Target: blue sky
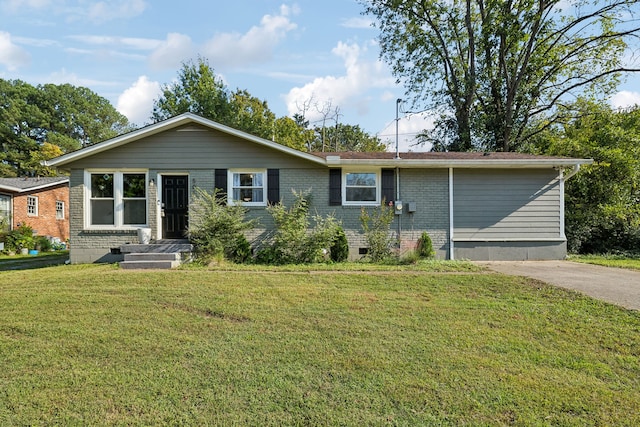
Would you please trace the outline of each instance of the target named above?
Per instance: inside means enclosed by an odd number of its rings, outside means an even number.
[[[307,117],[313,121],[321,118],[317,110],[338,108],[340,122],[360,126],[369,133],[378,135],[394,149],[396,100],[403,97],[403,88],[397,85],[387,66],[378,60],[379,51],[375,41],[377,32],[361,14],[362,6],[355,0],[299,0],[293,3],[276,0],[194,1],[112,0],[0,0],[0,79],[20,79],[32,84],[51,83],[85,86],[107,99],[133,122],[139,125],[149,122],[153,100],[159,96],[160,87],[175,79],[182,63],[200,56],[205,57],[230,89],[246,89],[250,94],[266,101],[277,116],[292,115],[308,105]],[[401,150],[406,150],[413,136],[429,124],[429,117],[402,115],[399,125]],[[621,92],[610,101],[616,106],[625,106],[640,103],[640,75],[620,86]]]

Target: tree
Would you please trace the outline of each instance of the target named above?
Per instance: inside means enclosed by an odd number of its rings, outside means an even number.
[[[325,151],[346,151],[373,152],[386,151],[386,145],[376,136],[371,136],[357,125],[338,124],[334,127],[330,127],[324,128],[316,127],[316,138],[311,148],[314,151],[319,151],[323,146]],[[321,143],[323,138],[326,140],[325,144]]]
[[[184,63],[179,73],[177,82],[163,87],[163,94],[154,104],[152,119],[157,122],[185,112],[191,112],[225,125],[248,133],[302,151],[383,151],[387,148],[377,137],[369,135],[357,126],[336,123],[336,127],[329,127],[324,124],[338,115],[339,109],[329,102],[320,106],[311,99],[303,104],[303,110],[291,118],[286,116],[278,118],[269,108],[268,103],[253,96],[246,90],[237,89],[232,93],[216,76],[214,71],[205,59],[199,58],[196,63],[192,62]],[[316,110],[323,115],[323,126],[309,129],[309,122],[304,115],[311,106],[315,106]]]
[[[252,96],[245,90],[238,90],[230,95],[229,104],[229,109],[230,115],[226,124],[235,128],[265,139],[274,140],[275,115],[269,108],[266,101],[262,101],[257,98]]]
[[[283,145],[302,151],[307,151],[308,146],[315,136],[313,130],[307,129],[292,118],[284,116],[275,120],[274,127],[275,128],[274,135],[275,141]]]
[[[537,135],[527,148],[534,153],[594,159],[594,164],[581,167],[581,171],[567,182],[565,190],[566,198],[566,231],[569,251],[581,253],[601,253],[613,251],[640,251],[640,108],[623,111],[614,111],[606,105],[580,100],[572,109],[581,111],[581,115],[565,125],[552,127]]]
[[[406,85],[407,93],[413,97],[413,103],[437,109],[441,114],[432,138],[440,140],[439,149],[454,150],[486,149],[508,151],[514,149],[545,127],[564,119],[571,111],[560,107],[574,93],[581,92],[587,96],[606,96],[614,90],[622,73],[640,71],[621,65],[628,39],[638,36],[637,0],[605,0],[597,2],[586,0],[505,0],[428,1],[420,0],[363,0],[366,12],[376,17],[380,33],[381,57],[391,65],[394,75]],[[528,126],[535,120],[539,127]]]
[[[205,59],[199,57],[197,62],[190,61],[183,64],[182,68],[179,72],[177,82],[162,87],[162,95],[159,99],[154,101],[152,119],[155,123],[186,112],[191,112],[221,123],[227,122],[229,115],[229,99],[228,90],[220,78],[216,76],[214,71]]]
[[[77,149],[84,145],[95,143],[115,136],[131,129],[127,119],[121,114],[105,99],[86,88],[73,86],[68,84],[58,85],[49,84],[34,86],[19,80],[0,80],[0,142],[2,149],[0,156],[0,175],[5,176],[27,176],[56,174],[54,170],[41,167],[40,161]]]

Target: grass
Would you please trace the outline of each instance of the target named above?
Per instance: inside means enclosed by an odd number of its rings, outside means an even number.
[[[22,269],[31,269],[44,267],[46,266],[63,264],[69,258],[69,251],[63,251],[41,252],[37,255],[0,255],[0,271]]]
[[[476,425],[640,425],[640,314],[526,279],[487,273],[442,274],[416,271],[370,272],[240,271],[195,269],[134,272],[106,265],[83,265],[5,272],[0,277],[0,425]]]
[[[69,252],[67,249],[63,251],[58,251],[40,252],[36,255],[24,255],[20,254],[8,255],[0,253],[0,263],[2,262],[9,261],[27,259],[54,257],[64,255],[68,256]]]
[[[224,261],[211,263],[205,267],[197,262],[181,265],[182,269],[192,270],[237,271],[254,272],[258,271],[265,272],[317,272],[324,271],[329,272],[333,271],[340,272],[419,272],[444,273],[461,272],[474,273],[488,270],[470,261],[446,261],[434,259],[423,259],[412,263],[390,263],[386,264],[365,262],[326,263],[308,264],[269,265],[251,264],[236,264]]]
[[[635,270],[640,270],[640,256],[632,257],[624,255],[617,255],[608,254],[604,255],[571,255],[569,259],[573,261],[611,267],[630,269]]]

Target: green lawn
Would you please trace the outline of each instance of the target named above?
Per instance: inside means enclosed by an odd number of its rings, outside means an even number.
[[[219,271],[192,268],[165,272],[127,271],[104,265],[50,267],[36,270],[0,273],[0,425],[356,425],[575,425],[640,426],[640,314],[533,281],[487,273],[432,273],[424,271]]]
[[[636,270],[640,270],[640,257],[631,257],[619,255],[573,255],[568,258],[572,261],[580,262],[611,267],[622,268]]]

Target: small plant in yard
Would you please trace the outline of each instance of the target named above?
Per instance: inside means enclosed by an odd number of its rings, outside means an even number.
[[[35,239],[33,233],[33,228],[26,224],[22,224],[17,228],[9,232],[6,237],[6,243],[7,249],[12,250],[18,251],[22,249],[34,249],[35,245]]]
[[[270,243],[258,253],[256,258],[257,262],[275,264],[308,263],[326,261],[338,233],[341,228],[337,219],[332,215],[325,216],[315,215],[310,219],[309,210],[309,192],[293,192],[295,199],[292,205],[288,208],[280,202],[267,208],[275,223],[275,231]]]
[[[347,260],[349,254],[349,250],[348,243],[344,229],[340,226],[337,230],[333,240],[332,245],[330,249],[330,254],[332,261],[337,262],[342,262]]]
[[[360,216],[360,220],[366,239],[368,246],[368,250],[367,257],[373,262],[380,262],[391,257],[393,251],[392,249],[395,241],[390,232],[390,225],[394,218],[394,210],[392,206],[389,206],[383,201],[379,207],[371,209],[362,208]]]
[[[428,233],[425,231],[418,240],[416,250],[418,257],[424,259],[433,258],[435,255],[435,250],[434,252],[432,241]]]
[[[228,206],[217,189],[211,194],[197,187],[190,208],[191,215],[190,219],[189,232],[190,239],[193,244],[196,257],[203,261],[226,259],[235,262],[242,262],[248,259],[251,254],[251,248],[243,232],[255,226],[255,220],[245,220],[247,210],[240,205]]]

